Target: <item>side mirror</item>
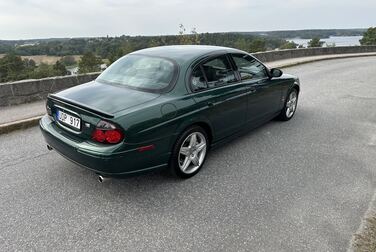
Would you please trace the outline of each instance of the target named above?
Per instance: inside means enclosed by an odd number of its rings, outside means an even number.
[[[272,79],[274,77],[278,77],[282,76],[283,73],[282,70],[281,70],[277,68],[272,68],[270,71]]]

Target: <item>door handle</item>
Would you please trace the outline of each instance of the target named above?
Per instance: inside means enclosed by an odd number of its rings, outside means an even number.
[[[207,102],[208,107],[213,107],[214,105],[214,103],[212,102]]]

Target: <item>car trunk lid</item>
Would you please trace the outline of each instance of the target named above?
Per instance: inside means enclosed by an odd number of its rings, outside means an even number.
[[[161,94],[140,91],[132,89],[119,85],[106,84],[95,81],[73,87],[50,96],[53,98],[81,107],[106,117],[112,116],[116,113],[129,108],[143,104],[157,98]]]
[[[149,93],[135,90],[124,87],[100,83],[94,81],[61,91],[55,94],[49,95],[47,102],[47,109],[59,128],[63,129],[67,134],[75,138],[87,139],[90,138],[93,131],[100,120],[104,120],[113,122],[117,112],[121,111],[146,103],[155,99],[161,94]],[[65,119],[73,120],[77,124],[71,124],[67,121],[62,120],[61,115],[65,115]]]

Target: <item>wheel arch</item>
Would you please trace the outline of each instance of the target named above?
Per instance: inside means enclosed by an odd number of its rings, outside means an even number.
[[[291,88],[291,90],[294,89],[296,89],[299,95],[300,91],[300,86],[298,84],[294,83]]]
[[[173,144],[175,144],[179,136],[189,128],[193,126],[198,126],[204,129],[209,139],[210,144],[212,143],[214,138],[213,129],[209,121],[204,119],[200,119],[196,120],[190,120],[187,122],[179,126],[175,134],[176,136],[174,140]]]
[[[211,126],[208,123],[204,122],[198,122],[193,124],[189,127],[197,125],[198,126],[199,126],[204,129],[207,134],[209,142],[210,143],[212,143],[213,139],[213,135]]]

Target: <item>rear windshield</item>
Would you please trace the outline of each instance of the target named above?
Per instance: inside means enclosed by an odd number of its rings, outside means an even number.
[[[122,85],[132,88],[152,92],[161,92],[167,90],[173,82],[177,73],[177,67],[175,63],[168,59],[158,57],[154,57],[142,55],[136,55],[128,55],[115,62],[102,73],[98,76],[97,81],[106,83]]]

